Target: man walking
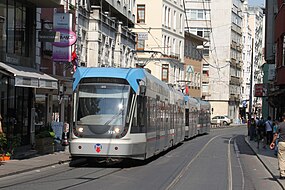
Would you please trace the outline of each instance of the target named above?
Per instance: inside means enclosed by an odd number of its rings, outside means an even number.
[[[270,148],[273,149],[274,149],[276,145],[275,143],[279,133],[278,151],[278,162],[280,170],[280,179],[285,179],[285,111],[282,116],[282,121],[283,122],[279,123],[279,126],[275,134],[274,135],[272,142],[270,145]]]

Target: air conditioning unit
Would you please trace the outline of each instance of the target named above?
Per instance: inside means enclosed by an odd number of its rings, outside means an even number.
[[[109,43],[109,36],[106,36],[105,41],[105,45],[107,45],[108,47]]]
[[[79,28],[78,29],[78,38],[81,38],[83,33],[83,31],[81,27]]]
[[[98,36],[98,41],[102,42],[102,34],[100,32]]]

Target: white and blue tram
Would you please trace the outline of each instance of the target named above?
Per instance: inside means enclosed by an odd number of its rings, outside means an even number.
[[[189,123],[188,130],[186,130],[185,121],[185,105],[187,104],[184,95],[153,76],[143,69],[137,68],[78,68],[74,75],[73,89],[74,93],[74,118],[72,136],[70,142],[70,152],[72,157],[92,157],[96,159],[123,158],[146,159],[167,149],[177,144],[190,135],[189,129],[191,128],[191,136],[195,135],[194,129],[202,120],[198,119],[200,116],[198,105],[200,101],[196,100],[198,106],[192,110],[196,113],[195,124]]]

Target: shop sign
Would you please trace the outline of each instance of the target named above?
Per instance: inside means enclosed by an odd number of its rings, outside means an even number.
[[[39,31],[38,34],[38,38],[40,42],[59,42],[60,40],[60,32],[54,31]]]
[[[60,32],[60,41],[58,42],[54,42],[53,45],[57,47],[67,47],[72,45],[75,44],[76,40],[77,40],[76,35],[73,31],[66,29],[56,29],[56,32]]]
[[[75,37],[74,33],[70,33],[72,29],[72,14],[68,13],[56,13],[54,14],[53,27],[55,31],[63,31],[63,34],[60,34],[60,39],[61,37],[59,44],[57,42],[58,46],[53,45],[53,53],[52,57],[53,61],[58,62],[69,62],[72,60],[71,53],[71,46],[70,44],[76,41],[76,35]],[[69,41],[70,38],[72,38],[71,43]]]
[[[254,89],[254,96],[257,97],[262,97],[267,96],[267,90],[266,85],[262,84],[255,84]]]
[[[15,86],[27,87],[31,87],[38,88],[38,83],[39,85],[38,79],[34,78],[30,78],[20,77],[16,76],[15,79]]]
[[[51,81],[43,80],[39,80],[39,88],[44,88],[53,89],[57,89],[58,85],[57,87],[57,81]]]

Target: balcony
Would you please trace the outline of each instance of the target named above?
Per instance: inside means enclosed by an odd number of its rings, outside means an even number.
[[[209,83],[209,76],[205,74],[203,74],[202,77],[202,83]]]
[[[42,1],[38,0],[29,0],[27,1],[33,4],[37,7],[42,8],[49,8],[60,7],[58,6],[63,5],[63,0],[47,0],[43,1],[43,0]]]
[[[233,76],[231,76],[230,80],[230,84],[235,85],[240,85],[240,78]]]
[[[240,95],[236,94],[230,94],[229,98],[229,102],[230,101],[240,102]]]
[[[202,96],[210,96],[211,94],[209,92],[205,91],[206,92],[202,92]]]

